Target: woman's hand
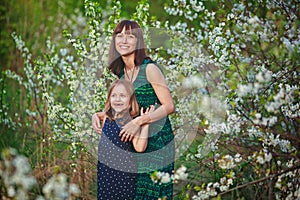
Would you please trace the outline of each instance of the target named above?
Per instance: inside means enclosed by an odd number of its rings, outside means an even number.
[[[133,120],[132,121],[126,124],[121,131],[119,135],[121,138],[121,139],[123,142],[132,141],[132,140],[136,134],[140,131],[140,126],[135,122],[137,121]],[[152,105],[150,107],[145,110],[145,113],[143,108],[141,108],[141,116],[148,114],[154,111],[155,107],[156,106]]]
[[[101,134],[102,130],[101,121],[101,119],[102,121],[105,115],[105,113],[103,112],[98,112],[92,115],[92,126],[95,131],[100,134]]]
[[[140,130],[140,126],[133,120],[131,121],[124,126],[122,130],[121,130],[119,135],[121,138],[121,139],[123,142],[132,141],[132,140],[136,133],[137,134]]]

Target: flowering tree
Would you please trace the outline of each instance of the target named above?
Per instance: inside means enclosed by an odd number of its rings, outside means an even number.
[[[4,150],[1,154],[0,163],[0,180],[1,186],[4,186],[4,188],[0,187],[1,191],[1,197],[6,197],[14,199],[21,199],[25,200],[29,199],[33,199],[28,193],[37,182],[35,177],[31,175],[31,168],[27,158],[25,156],[19,155],[15,149],[9,148]],[[67,199],[71,199],[79,194],[80,192],[77,185],[68,182],[66,175],[62,173],[57,169],[56,173],[51,177],[43,187],[43,192],[44,196],[37,196],[36,200],[55,199],[60,200]]]
[[[143,27],[150,56],[162,66],[176,105],[176,113],[171,116],[172,122],[176,136],[177,163],[178,169],[173,175],[157,173],[152,174],[152,178],[158,185],[171,180],[177,183],[174,196],[180,199],[208,199],[214,197],[223,198],[247,198],[252,199],[267,198],[271,199],[296,198],[300,197],[299,128],[299,47],[300,43],[298,1],[248,1],[244,2],[219,0],[211,2],[173,0],[172,4],[165,7],[166,12],[171,16],[180,17],[178,22],[152,20],[149,15],[149,2],[140,1],[135,12],[131,17]],[[81,162],[87,158],[95,159],[98,137],[91,128],[91,115],[98,110],[102,110],[106,96],[107,88],[114,77],[107,71],[106,64],[108,49],[113,29],[120,19],[121,5],[117,0],[111,4],[113,11],[101,9],[97,3],[85,0],[85,11],[87,22],[87,33],[79,37],[65,30],[64,34],[70,45],[59,50],[49,39],[47,43],[48,51],[42,59],[36,59],[32,65],[31,54],[20,37],[12,34],[25,62],[25,78],[6,70],[6,76],[14,79],[23,85],[29,96],[34,97],[40,103],[32,110],[28,109],[28,114],[41,121],[40,151],[45,153],[45,147],[54,151],[55,142],[62,142],[72,155],[68,163],[74,171],[91,167]],[[53,155],[48,155],[37,161],[39,166],[41,162],[49,168],[56,163],[47,162]],[[6,123],[13,124],[12,119]],[[60,92],[65,94],[63,99]]]
[[[232,198],[244,197],[252,199],[264,198],[275,199],[289,198],[294,199],[299,197],[299,125],[299,31],[299,14],[297,10],[300,2],[262,1],[249,1],[242,3],[235,1],[231,4],[225,1],[216,1],[216,9],[208,10],[202,2],[192,1],[173,1],[173,5],[165,9],[172,15],[181,15],[190,21],[198,20],[200,24],[200,29],[185,28],[185,34],[196,40],[199,46],[205,49],[209,58],[218,70],[220,80],[214,79],[216,83],[214,89],[208,84],[207,93],[221,86],[224,92],[218,97],[226,102],[226,116],[222,121],[210,120],[201,133],[208,135],[220,133],[220,137],[211,144],[201,144],[186,155],[187,159],[195,161],[195,168],[200,171],[201,175],[189,180],[187,190],[193,199],[206,199],[215,196],[226,196],[229,192]],[[203,56],[197,59],[187,48],[181,51],[192,56],[176,55],[177,61],[176,65],[183,68],[190,63],[194,63],[197,77],[201,77],[200,81],[187,86],[201,86],[203,82],[207,82],[207,77],[203,69],[208,66],[200,62]],[[211,145],[211,152],[204,156],[202,152],[205,145]],[[191,76],[186,79],[193,82],[195,76]]]

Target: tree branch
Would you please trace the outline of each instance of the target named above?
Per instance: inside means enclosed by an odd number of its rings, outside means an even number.
[[[232,191],[246,187],[250,185],[251,185],[261,182],[271,179],[272,179],[288,172],[293,171],[299,169],[300,169],[300,165],[296,166],[295,166],[287,169],[279,173],[268,176],[251,182],[241,185],[237,186],[226,191],[219,194],[219,195],[223,195]]]

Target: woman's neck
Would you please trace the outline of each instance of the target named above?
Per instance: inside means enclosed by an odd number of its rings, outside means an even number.
[[[134,58],[134,54],[130,54],[132,55],[124,56],[122,57],[123,61],[125,65],[126,66],[124,66],[127,71],[133,70],[135,66]]]

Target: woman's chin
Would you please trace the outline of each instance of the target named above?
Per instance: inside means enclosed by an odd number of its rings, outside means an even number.
[[[119,54],[124,57],[132,55],[134,52],[135,51],[119,51]]]

